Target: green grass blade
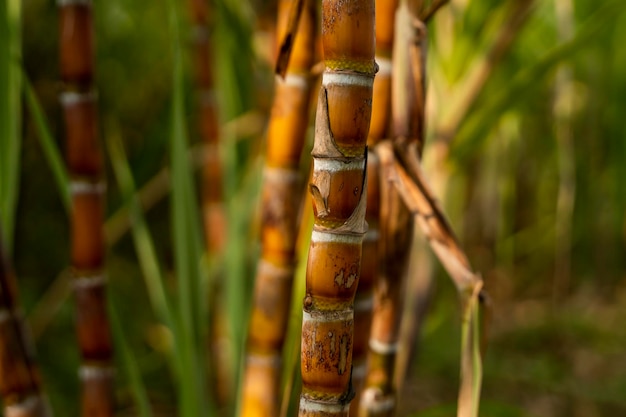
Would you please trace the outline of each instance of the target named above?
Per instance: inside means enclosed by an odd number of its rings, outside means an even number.
[[[208,391],[206,384],[206,368],[203,363],[201,351],[204,344],[201,339],[199,298],[197,295],[201,286],[201,263],[203,251],[199,233],[201,229],[192,173],[187,159],[188,138],[185,123],[184,92],[183,53],[179,13],[176,2],[169,0],[168,4],[171,47],[173,58],[170,149],[172,173],[171,211],[174,242],[174,257],[178,286],[178,311],[181,328],[180,335],[182,369],[180,398],[181,414],[186,417],[194,417],[205,414],[211,404],[207,399]]]
[[[478,417],[479,413],[480,396],[482,381],[482,361],[480,341],[481,336],[480,327],[478,292],[476,290],[473,294],[467,295],[464,301],[464,311],[462,327],[461,346],[461,376],[458,405],[457,417]]]
[[[66,210],[69,212],[70,208],[69,177],[61,155],[56,145],[44,113],[28,79],[24,75],[23,80],[24,91],[28,108],[33,118],[38,135],[39,141],[45,156],[50,167],[56,183],[59,190],[59,194]]]
[[[473,369],[472,373],[473,377],[473,390],[472,394],[473,404],[473,415],[478,417],[479,413],[480,397],[481,392],[483,371],[481,350],[480,311],[480,304],[476,299],[472,306],[471,321],[472,319],[472,363]]]
[[[132,230],[132,236],[146,284],[151,305],[157,317],[170,327],[175,335],[173,315],[167,300],[164,285],[164,280],[151,236],[149,231],[137,196],[134,182],[120,138],[116,135],[111,135],[106,142],[115,177],[121,189],[122,195],[128,206],[133,225]]]
[[[113,304],[110,302],[109,314],[110,312],[111,326],[115,342],[116,350],[121,360],[130,383],[130,387],[135,399],[138,410],[138,416],[143,417],[152,417],[152,413],[146,388],[142,380],[139,368],[125,337],[117,311]]]
[[[20,61],[21,41],[21,0],[8,0],[0,5],[0,222],[7,255],[11,256],[13,245],[13,238],[15,222],[15,215],[18,197],[20,164],[21,136],[21,73],[19,68],[15,63]]]

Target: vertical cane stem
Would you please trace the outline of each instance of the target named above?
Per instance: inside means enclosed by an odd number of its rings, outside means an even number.
[[[299,416],[347,416],[350,402],[354,394],[351,384],[354,316],[353,304],[361,268],[362,242],[366,227],[364,218],[366,205],[366,143],[371,116],[373,81],[375,70],[374,0],[322,0],[322,42],[325,67],[319,97],[316,122],[316,134],[313,152],[314,168],[310,189],[313,199],[314,225],[308,258],[302,329],[301,364],[303,387],[300,404]]]
[[[248,340],[243,398],[241,415],[271,417],[278,415],[281,403],[279,397],[282,353],[288,322],[293,281],[296,263],[296,242],[298,230],[298,214],[302,199],[301,175],[298,168],[305,139],[309,117],[309,107],[312,79],[309,72],[314,60],[316,23],[315,1],[307,1],[299,22],[289,66],[285,78],[276,77],[275,95],[268,132],[267,157],[265,165],[262,198],[262,252],[256,275],[254,298]],[[284,0],[279,3],[278,22],[279,28],[278,39],[283,38],[293,0]]]
[[[79,374],[82,388],[81,408],[83,416],[109,416],[113,414],[113,377],[111,336],[107,314],[105,285],[103,224],[105,187],[102,154],[98,136],[97,95],[94,85],[94,42],[92,22],[93,18],[91,1],[85,0],[63,0],[59,2],[60,12],[60,53],[61,75],[65,85],[65,91],[61,97],[64,113],[67,143],[67,165],[71,177],[70,188],[72,205],[71,216],[71,227],[72,233],[71,256],[77,316],[77,330],[82,362]]]
[[[47,400],[42,391],[39,372],[34,362],[34,350],[24,318],[18,304],[16,278],[6,256],[1,237],[0,240],[0,395],[4,404],[4,416],[9,417],[47,417],[52,415]]]
[[[403,307],[403,293],[413,233],[413,217],[406,207],[396,189],[386,178],[386,172],[381,171],[381,187],[380,220],[381,237],[379,249],[380,272],[374,289],[374,311],[369,345],[368,370],[360,416],[391,416],[395,414],[396,404],[395,365],[399,342],[401,318]],[[391,127],[394,142],[411,144],[410,151],[420,152],[423,140],[423,80],[419,67],[415,77],[415,65],[421,65],[422,59],[415,63],[411,56],[416,54],[415,48],[423,47],[417,34],[421,28],[420,23],[413,20],[407,1],[402,1],[395,17],[395,33],[393,57],[391,91],[392,123]],[[418,48],[417,57],[422,52]]]
[[[368,164],[367,168],[368,178],[366,220],[369,228],[364,236],[362,270],[354,305],[355,315],[355,334],[353,356],[353,384],[356,394],[350,409],[350,415],[355,417],[359,413],[361,393],[366,374],[366,363],[372,319],[374,286],[379,270],[379,250],[380,230],[379,226],[380,208],[380,183],[378,158],[373,149],[378,142],[388,137],[391,111],[391,57],[392,53],[395,11],[397,6],[397,0],[378,0],[374,3],[376,7],[375,28],[376,44],[375,55],[378,71],[373,86],[372,114],[368,142]]]

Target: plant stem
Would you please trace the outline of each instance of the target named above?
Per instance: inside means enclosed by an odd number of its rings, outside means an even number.
[[[374,312],[369,344],[368,369],[360,416],[390,416],[396,412],[395,364],[399,341],[406,275],[413,234],[413,217],[407,209],[397,191],[381,172],[380,228],[381,232],[379,274],[375,284],[374,301]],[[407,1],[402,1],[395,15],[395,29],[391,86],[392,132],[395,141],[411,145],[411,151],[418,153],[423,145],[424,110],[424,79],[425,29],[423,24],[413,17]]]
[[[71,255],[75,297],[77,308],[77,329],[82,362],[79,374],[82,386],[82,416],[112,416],[114,411],[112,349],[112,339],[106,305],[106,276],[104,264],[104,245],[103,226],[105,191],[106,186],[104,178],[102,154],[98,136],[97,95],[94,85],[94,51],[91,1],[64,0],[60,2],[60,53],[61,75],[66,87],[61,97],[64,112],[67,142],[67,161],[70,178],[72,245]]]
[[[195,73],[197,131],[203,144],[202,183],[201,199],[204,233],[209,258],[217,258],[223,254],[226,242],[227,226],[223,196],[223,169],[219,150],[220,134],[217,98],[214,82],[214,55],[213,41],[215,30],[213,7],[205,0],[189,0],[189,4],[193,42],[192,55]],[[212,382],[213,392],[219,406],[225,406],[232,397],[232,364],[225,351],[228,345],[228,334],[219,323],[225,320],[225,311],[219,303],[211,302],[208,311],[201,311],[201,318],[213,318],[214,326],[207,320],[206,333],[201,338],[207,339]],[[197,292],[199,297],[198,305],[202,306],[206,304],[207,292],[202,290]],[[223,279],[222,275],[217,279]],[[213,297],[211,301],[218,299]]]
[[[374,3],[376,8],[375,27],[376,45],[375,54],[378,70],[373,86],[372,114],[368,141],[368,159],[367,172],[368,178],[366,218],[368,229],[364,237],[361,273],[355,300],[355,322],[352,383],[356,393],[350,408],[350,416],[359,415],[361,394],[367,372],[367,358],[374,303],[374,285],[379,274],[380,208],[380,192],[379,161],[373,147],[380,141],[388,137],[391,112],[391,89],[392,55],[395,13],[398,1],[378,0]]]
[[[571,68],[564,66],[557,71],[554,93],[555,134],[558,148],[557,156],[558,160],[559,184],[556,207],[556,224],[555,271],[553,289],[553,300],[557,301],[568,292],[571,270],[572,221],[576,194],[576,167],[571,120],[573,112],[572,103],[574,96]],[[557,29],[560,40],[564,42],[571,40],[573,33],[573,6],[571,0],[556,0]]]
[[[304,145],[309,117],[309,108],[311,87],[314,80],[309,73],[314,61],[316,26],[315,1],[306,1],[302,12],[293,43],[290,64],[286,71],[286,78],[276,77],[275,95],[268,132],[267,149],[262,195],[262,221],[261,230],[262,252],[257,269],[248,341],[244,385],[241,412],[241,416],[277,416],[280,409],[280,379],[282,368],[282,353],[289,317],[292,289],[296,263],[296,244],[298,229],[298,219],[303,191],[299,162]],[[286,36],[292,8],[298,5],[292,0],[284,0],[279,3],[278,18],[278,39]]]
[[[0,238],[0,395],[4,404],[4,416],[9,417],[48,417],[52,416],[46,396],[42,391],[39,372],[34,362],[34,349],[27,330],[27,325],[20,310],[18,303],[17,284],[14,273],[6,257],[2,238]]]
[[[303,383],[299,413],[300,417],[323,416],[347,416],[353,393],[351,378],[354,317],[353,304],[361,269],[362,242],[365,231],[366,186],[366,144],[372,108],[372,95],[375,66],[374,0],[322,0],[322,42],[325,67],[319,97],[316,121],[316,134],[313,152],[314,167],[310,190],[313,198],[314,224],[307,267],[306,288],[303,311],[301,354],[301,367]]]

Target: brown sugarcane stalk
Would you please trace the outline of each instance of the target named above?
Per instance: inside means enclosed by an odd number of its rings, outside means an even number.
[[[379,165],[378,158],[373,149],[379,141],[388,137],[391,111],[391,59],[393,43],[394,22],[397,0],[376,0],[375,34],[376,40],[375,59],[379,68],[373,86],[372,114],[368,139],[368,164],[367,168],[368,178],[366,220],[368,228],[363,241],[363,253],[361,271],[354,306],[355,321],[352,383],[356,394],[350,408],[350,415],[355,417],[359,413],[361,393],[367,370],[366,365],[372,319],[374,285],[379,269],[379,243],[380,233],[379,224],[380,208]]]
[[[47,399],[42,389],[40,377],[38,369],[34,362],[34,348],[30,339],[27,325],[19,308],[16,277],[5,255],[4,248],[0,239],[0,395],[4,404],[4,416],[9,417],[47,417],[52,416]]]
[[[202,189],[202,209],[204,220],[206,241],[210,253],[219,253],[224,249],[225,225],[225,217],[223,199],[223,176],[222,163],[219,153],[219,121],[214,82],[212,48],[210,33],[213,27],[211,11],[209,2],[205,0],[189,0],[193,35],[193,59],[195,70],[195,82],[197,93],[198,130],[204,146],[204,155],[205,159],[202,171],[203,184]]]
[[[213,51],[211,36],[214,26],[210,2],[206,0],[188,0],[192,28],[192,51],[194,68],[196,96],[197,130],[204,147],[203,151],[201,203],[205,238],[208,253],[212,256],[218,256],[224,251],[226,231],[226,218],[223,197],[223,172],[219,149],[220,130],[215,88],[214,84]],[[213,385],[218,403],[222,406],[227,404],[232,395],[232,371],[227,349],[229,345],[224,308],[218,297],[214,298],[212,314],[212,325],[209,337],[210,365],[214,372]]]
[[[361,269],[362,242],[366,227],[365,219],[366,199],[366,143],[371,118],[373,81],[376,68],[375,60],[374,0],[322,0],[322,43],[325,68],[318,102],[313,160],[313,174],[310,186],[313,201],[314,223],[307,266],[306,283],[306,295],[304,300],[301,351],[302,390],[299,411],[301,417],[324,416],[347,416],[351,399],[354,394],[351,382],[354,319],[353,304]]]
[[[87,0],[63,0],[59,2],[60,14],[60,57],[61,75],[65,85],[65,91],[61,97],[64,113],[67,142],[67,163],[71,178],[70,189],[72,200],[71,227],[71,257],[76,305],[76,324],[82,363],[79,374],[81,381],[81,408],[83,416],[112,416],[114,409],[113,389],[112,342],[106,306],[103,223],[105,188],[102,153],[98,137],[97,96],[94,84],[94,42],[92,22],[93,18],[91,2]]]
[[[396,404],[395,365],[399,344],[401,317],[403,309],[404,289],[413,233],[413,217],[406,207],[397,191],[389,182],[383,179],[380,186],[381,196],[380,224],[381,228],[380,257],[380,272],[375,284],[374,301],[374,312],[369,344],[368,371],[360,412],[361,416],[391,416],[395,414]],[[403,0],[395,16],[395,33],[392,72],[392,135],[395,141],[410,144],[411,148],[420,152],[423,145],[424,107],[424,89],[423,62],[425,30],[420,21],[413,21],[407,2]]]
[[[241,415],[248,417],[254,416],[273,417],[280,413],[280,385],[282,353],[288,322],[293,281],[296,263],[296,242],[298,234],[298,219],[303,193],[302,180],[299,167],[309,119],[310,95],[313,79],[309,71],[314,62],[316,27],[316,2],[307,0],[303,7],[285,77],[276,77],[275,94],[267,140],[267,156],[265,164],[262,194],[262,221],[261,230],[262,252],[257,269],[252,311],[248,337]],[[278,39],[285,38],[291,9],[299,0],[281,0],[278,9]]]

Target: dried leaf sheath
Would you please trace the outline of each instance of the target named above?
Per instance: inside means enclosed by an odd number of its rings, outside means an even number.
[[[17,284],[14,273],[5,256],[4,249],[0,241],[0,394],[4,407],[4,416],[9,417],[47,417],[52,415],[46,398],[41,389],[39,372],[34,362],[34,349],[29,338],[29,333],[18,304],[17,295]]]
[[[313,152],[314,168],[310,189],[313,200],[314,225],[308,258],[302,329],[301,366],[303,384],[299,416],[347,416],[353,392],[351,385],[354,316],[353,303],[361,269],[362,242],[366,227],[364,219],[366,202],[366,139],[368,134],[372,107],[372,87],[375,70],[374,55],[374,1],[344,1],[323,0],[322,5],[322,41],[325,67],[319,97],[316,121],[316,134]]]
[[[458,417],[477,416],[482,374],[482,353],[479,338],[484,337],[485,323],[479,326],[479,321],[488,321],[484,314],[489,312],[488,296],[484,293],[482,278],[471,270],[469,262],[423,176],[418,158],[415,154],[407,153],[396,153],[396,158],[402,160],[402,164],[395,160],[392,145],[388,143],[382,143],[378,148],[385,178],[397,189],[406,205],[416,218],[431,247],[454,282],[460,295],[464,310],[463,329],[461,380],[459,395]],[[478,305],[479,301],[486,309],[480,317]]]
[[[60,53],[61,73],[66,90],[61,97],[64,113],[67,143],[67,165],[71,177],[70,190],[72,199],[71,228],[72,241],[71,256],[76,306],[76,325],[82,362],[79,374],[82,387],[81,407],[83,416],[109,416],[113,414],[113,389],[112,342],[106,308],[104,256],[103,218],[105,185],[103,171],[103,160],[98,137],[97,106],[97,95],[93,86],[94,52],[91,3],[87,1],[65,1],[60,1]]]
[[[293,279],[295,271],[296,242],[298,230],[298,218],[303,190],[301,176],[298,167],[304,145],[309,116],[309,105],[312,80],[308,72],[314,61],[314,48],[316,21],[315,1],[306,1],[298,26],[289,66],[285,78],[276,78],[275,94],[267,140],[267,156],[263,182],[262,199],[262,254],[257,270],[252,313],[249,332],[242,409],[242,416],[258,416],[271,417],[279,415],[280,403],[279,394],[281,370],[281,357],[288,323]],[[278,16],[280,39],[284,34],[293,1],[280,1]]]
[[[355,300],[355,333],[353,356],[353,384],[356,394],[350,409],[350,416],[358,416],[361,392],[366,374],[366,363],[372,318],[374,285],[379,269],[379,261],[378,257],[380,234],[379,224],[380,210],[379,163],[377,155],[373,152],[374,146],[381,140],[387,137],[389,131],[391,103],[391,60],[395,11],[398,1],[386,0],[377,0],[376,5],[376,42],[375,59],[379,69],[374,80],[373,89],[372,113],[368,141],[368,161],[367,172],[368,178],[366,219],[368,227],[363,243],[363,256],[360,280]]]

